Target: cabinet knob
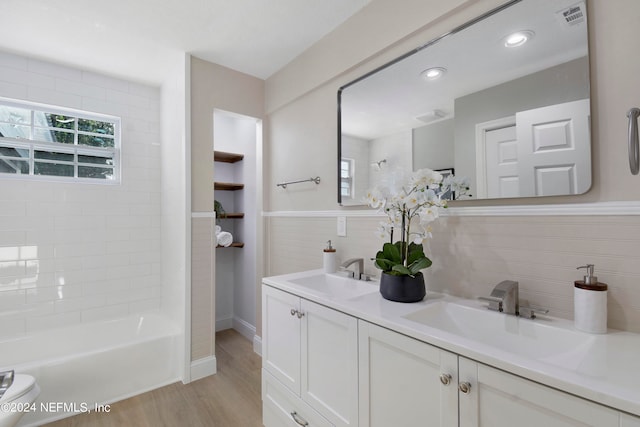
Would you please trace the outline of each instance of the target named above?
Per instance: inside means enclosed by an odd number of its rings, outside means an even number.
[[[298,415],[296,411],[294,411],[290,413],[291,416],[296,423],[302,426],[309,426],[309,423],[303,418],[299,415]]]
[[[304,313],[299,311],[299,310],[293,308],[290,310],[290,314],[293,316],[297,316],[298,319],[302,318],[304,315]]]
[[[449,374],[444,374],[444,373],[440,375],[440,380],[443,385],[449,385],[452,378],[453,377]]]
[[[471,390],[471,384],[468,382],[461,382],[463,383],[459,383],[459,391],[465,394],[469,394]]]

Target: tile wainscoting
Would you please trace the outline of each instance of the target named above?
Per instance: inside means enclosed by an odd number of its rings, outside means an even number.
[[[477,214],[471,217],[457,212],[440,219],[434,227],[433,238],[426,246],[426,251],[434,262],[426,275],[428,289],[471,298],[489,294],[494,285],[504,279],[519,280],[521,298],[549,309],[551,315],[573,319],[573,282],[584,274],[575,267],[589,263],[595,264],[599,280],[609,284],[608,307],[609,314],[608,325],[612,328],[640,332],[640,274],[637,267],[640,263],[640,217],[635,204],[626,203],[616,207],[608,206],[609,215],[575,215],[582,206],[577,206],[556,215],[551,208],[544,215],[533,214],[530,208],[510,216]],[[383,242],[374,233],[381,217],[356,211],[328,211],[324,212],[265,212],[267,251],[265,255],[265,275],[275,275],[322,267],[322,250],[330,238],[338,252],[339,261],[354,257],[365,257],[365,271],[378,275],[371,259]],[[336,217],[340,215],[347,215],[347,237],[338,237],[336,233]]]

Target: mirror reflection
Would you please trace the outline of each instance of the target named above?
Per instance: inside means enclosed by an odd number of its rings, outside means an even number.
[[[389,171],[428,168],[466,177],[470,184],[471,199],[582,194],[591,187],[590,98],[586,4],[581,0],[520,0],[513,1],[458,29],[339,89],[339,202],[343,205],[362,205],[365,191],[376,185]]]

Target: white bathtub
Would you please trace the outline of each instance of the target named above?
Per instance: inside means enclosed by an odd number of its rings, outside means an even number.
[[[32,410],[21,419],[19,426],[36,426],[85,411],[94,409],[96,404],[108,404],[177,381],[179,377],[179,357],[180,351],[179,330],[169,319],[158,314],[147,314],[111,321],[89,323],[66,328],[34,333],[29,336],[0,341],[0,371],[14,369],[18,373],[26,373],[34,376],[41,389],[41,393]]]

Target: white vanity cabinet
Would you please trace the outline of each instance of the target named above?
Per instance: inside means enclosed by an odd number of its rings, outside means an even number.
[[[465,384],[464,390],[468,393],[459,392],[460,427],[511,427],[515,425],[522,427],[554,427],[575,426],[616,427],[620,425],[620,413],[612,409],[499,370],[459,356],[459,384]]]
[[[621,414],[621,420],[620,427],[640,427],[640,417],[636,417],[628,414]]]
[[[358,426],[358,334],[356,318],[269,286],[263,286],[262,306],[263,312],[263,398],[265,427],[279,427],[286,425],[353,427]]]
[[[458,427],[457,355],[370,323],[359,320],[360,423],[360,427],[387,427],[391,426],[432,427]]]
[[[640,427],[636,419],[609,408],[499,370],[370,323],[359,320],[360,378],[360,427],[414,426],[469,427],[553,427],[576,426],[611,427]]]

